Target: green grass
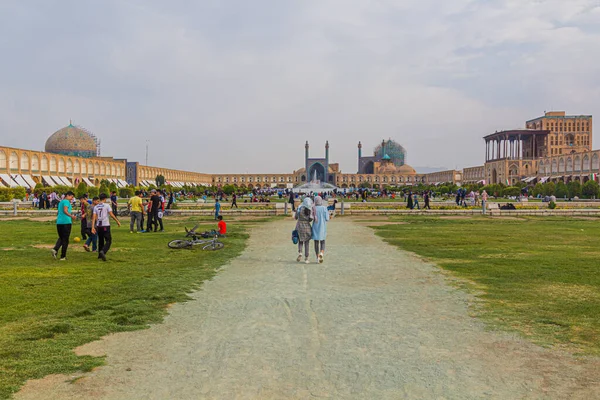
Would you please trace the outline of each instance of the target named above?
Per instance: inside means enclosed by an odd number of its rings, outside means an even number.
[[[203,281],[214,276],[217,268],[236,256],[243,250],[247,237],[245,224],[257,221],[230,222],[224,250],[213,252],[200,250],[172,250],[167,247],[168,240],[183,237],[183,225],[191,227],[194,222],[165,219],[165,233],[130,234],[128,226],[113,229],[113,245],[106,262],[99,261],[96,254],[83,252],[80,244],[71,243],[65,263],[51,258],[50,249],[56,239],[55,224],[50,222],[14,221],[0,221],[0,398],[7,398],[28,379],[39,378],[49,374],[88,371],[102,364],[104,359],[90,356],[77,357],[72,350],[76,347],[112,332],[125,331],[147,328],[148,324],[160,322],[165,314],[167,304],[189,300],[187,293],[198,288]],[[200,229],[215,227],[214,221],[205,218]],[[79,225],[74,225],[71,239],[79,235]]]
[[[376,232],[390,243],[428,259],[465,281],[479,300],[473,310],[493,327],[519,332],[533,342],[545,346],[556,346],[580,354],[600,355],[600,221],[582,220],[563,218],[525,218],[518,220],[487,219],[482,217],[466,219],[453,219],[408,217],[392,219],[406,223],[376,227]]]

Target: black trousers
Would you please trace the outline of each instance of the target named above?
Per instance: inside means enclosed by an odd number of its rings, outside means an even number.
[[[62,248],[61,253],[61,258],[65,258],[67,251],[71,232],[72,224],[57,224],[58,239],[53,249],[58,252],[58,250]]]
[[[88,230],[87,225],[87,220],[86,218],[82,218],[81,223],[81,239],[86,241],[87,237]]]
[[[145,229],[149,232],[153,230],[156,231],[158,226],[158,209],[154,210],[152,208],[148,214],[147,229]],[[154,227],[154,229],[151,228]]]
[[[109,250],[112,243],[112,238],[110,229],[110,225],[106,227],[97,227],[98,241],[98,251],[102,251],[105,255]]]

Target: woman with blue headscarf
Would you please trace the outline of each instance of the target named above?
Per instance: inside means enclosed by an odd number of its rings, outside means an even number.
[[[297,262],[302,261],[302,247],[304,246],[305,263],[309,264],[309,245],[312,235],[312,230],[311,223],[314,218],[312,201],[310,197],[306,197],[298,208],[294,218],[297,220],[296,230],[298,231],[298,251]]]
[[[318,262],[323,264],[325,248],[325,242],[327,234],[327,222],[330,219],[328,210],[324,203],[323,199],[319,196],[316,196],[314,201],[315,205],[314,210],[314,221],[312,227],[312,237]]]

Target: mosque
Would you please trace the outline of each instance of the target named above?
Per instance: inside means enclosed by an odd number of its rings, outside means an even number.
[[[94,134],[82,127],[74,125],[71,120],[69,125],[56,131],[47,139],[44,152],[31,150],[0,147],[0,187],[10,187],[21,186],[32,188],[39,182],[49,186],[59,185],[76,186],[82,181],[89,185],[99,185],[101,180],[108,180],[121,187],[131,184],[138,186],[147,186],[153,183],[158,175],[164,176],[167,183],[175,187],[192,186],[216,186],[231,185],[248,188],[292,188],[315,179],[342,188],[365,186],[374,187],[409,185],[425,182],[425,175],[417,174],[413,168],[406,164],[406,150],[399,144],[392,140],[383,140],[373,151],[373,156],[362,156],[362,143],[358,142],[358,168],[356,173],[343,173],[337,163],[330,163],[329,142],[325,142],[325,156],[320,158],[310,157],[308,141],[305,145],[305,160],[304,167],[290,173],[276,174],[210,174],[142,165],[125,159],[117,159],[100,155],[100,141]]]

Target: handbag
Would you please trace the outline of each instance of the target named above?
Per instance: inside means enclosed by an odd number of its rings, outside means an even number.
[[[297,229],[294,229],[292,232],[292,240],[293,244],[298,244],[299,240],[299,234]]]

